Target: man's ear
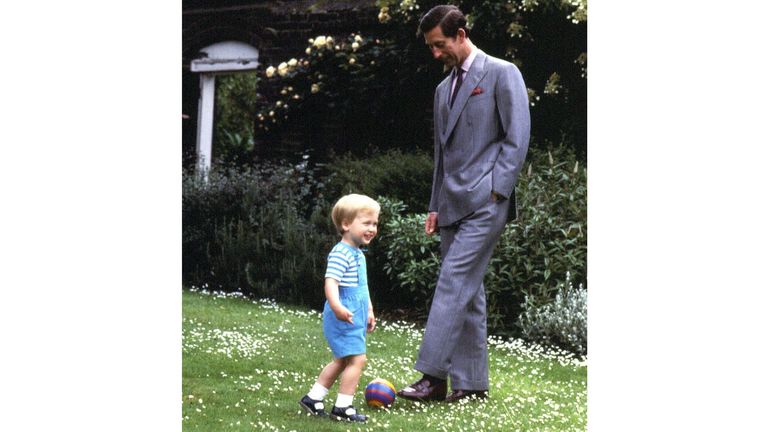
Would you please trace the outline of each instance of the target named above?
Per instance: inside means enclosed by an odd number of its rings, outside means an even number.
[[[456,35],[457,41],[465,41],[467,36],[465,31],[463,28],[459,28]]]

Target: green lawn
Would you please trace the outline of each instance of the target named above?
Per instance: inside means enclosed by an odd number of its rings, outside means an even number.
[[[332,358],[322,334],[320,313],[314,311],[229,295],[183,290],[182,395],[182,424],[185,431],[373,431],[585,431],[587,411],[587,365],[564,353],[548,350],[516,340],[490,339],[491,387],[488,401],[454,404],[434,403],[424,404],[397,399],[389,411],[367,408],[363,398],[363,390],[366,383],[377,377],[388,379],[399,389],[421,376],[412,369],[423,331],[410,324],[379,321],[375,332],[368,336],[368,363],[355,396],[355,406],[370,418],[367,424],[333,422],[327,418],[309,417],[296,403],[310,388],[320,370]],[[338,389],[334,386],[325,401],[328,408],[334,403]]]

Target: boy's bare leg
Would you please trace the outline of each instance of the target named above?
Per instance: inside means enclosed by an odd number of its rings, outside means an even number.
[[[345,369],[347,362],[347,358],[336,358],[331,362],[324,367],[319,376],[317,382],[329,390],[333,384],[341,373]]]
[[[365,354],[346,357],[347,363],[346,367],[340,381],[339,390],[339,394],[353,395],[355,392],[363,369],[367,362],[367,358]]]

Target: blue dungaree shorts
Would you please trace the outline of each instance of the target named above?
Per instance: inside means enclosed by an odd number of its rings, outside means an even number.
[[[328,301],[325,302],[323,313],[323,333],[336,359],[352,355],[364,354],[366,350],[365,340],[368,314],[369,297],[365,257],[360,249],[356,249],[358,265],[358,285],[354,287],[339,287],[339,297],[342,304],[352,312],[354,324],[338,320],[329,305]]]

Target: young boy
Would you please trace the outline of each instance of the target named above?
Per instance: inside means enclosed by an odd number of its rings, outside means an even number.
[[[342,240],[335,245],[329,254],[324,286],[326,298],[323,314],[323,332],[335,358],[325,366],[311,390],[298,402],[306,411],[314,415],[327,416],[322,401],[337,378],[341,375],[337,400],[330,414],[331,419],[359,422],[367,422],[367,416],[358,413],[352,404],[354,393],[367,360],[365,343],[366,333],[375,330],[375,320],[372,304],[369,298],[365,257],[359,247],[368,245],[376,235],[380,205],[374,200],[364,195],[350,194],[339,199],[332,211],[332,219]]]

